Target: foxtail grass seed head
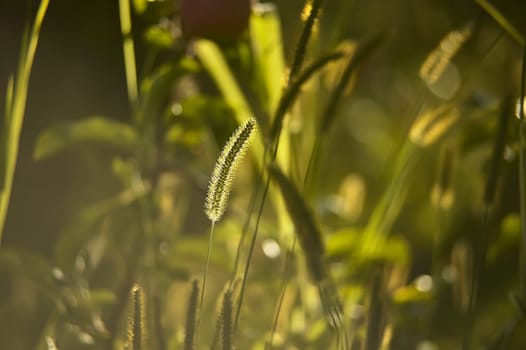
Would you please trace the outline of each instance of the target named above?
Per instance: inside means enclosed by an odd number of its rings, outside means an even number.
[[[435,207],[443,210],[447,210],[451,208],[453,204],[455,195],[452,186],[453,160],[453,151],[449,148],[445,148],[442,154],[440,166],[439,176],[432,189],[431,196],[431,202]]]
[[[205,212],[211,221],[216,222],[221,218],[225,211],[227,206],[229,196],[231,191],[232,181],[235,175],[237,168],[245,154],[250,142],[252,136],[256,128],[256,119],[250,118],[243,124],[236,129],[222,150],[214,168],[209,185],[205,205]]]
[[[415,144],[421,147],[430,146],[449,130],[452,125],[460,118],[460,112],[458,108],[449,104],[445,104],[435,108],[427,110],[420,114],[414,122],[409,133],[409,139]]]
[[[446,67],[462,46],[471,36],[473,31],[473,23],[470,22],[459,29],[451,31],[443,38],[439,44],[427,57],[420,68],[419,75],[421,79],[429,85],[436,83],[440,78],[444,72]]]
[[[144,293],[142,287],[136,283],[132,288],[131,293],[131,300],[132,304],[130,310],[129,318],[128,322],[127,341],[126,349],[135,350],[141,350],[145,349],[145,343],[146,335],[145,324]]]

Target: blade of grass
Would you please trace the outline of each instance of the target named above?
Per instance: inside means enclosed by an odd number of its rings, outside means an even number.
[[[525,109],[524,102],[526,90],[526,44],[523,49],[523,51],[519,98],[519,117],[520,121],[519,132],[519,141],[520,145],[519,150],[519,179],[520,219],[521,243],[519,276],[520,290],[520,296],[525,303],[526,299],[526,198],[524,177],[525,175],[525,169],[524,148],[526,144],[524,138],[524,124],[525,120],[524,107]]]
[[[319,14],[323,1],[324,0],[313,0],[310,6],[310,11],[306,20],[295,50],[294,56],[290,70],[288,80],[289,85],[295,76],[300,70],[304,60],[310,38],[311,38],[314,26]],[[311,0],[308,0],[306,7]]]
[[[485,259],[489,243],[489,228],[490,213],[493,205],[497,187],[497,183],[500,173],[501,166],[506,140],[507,130],[511,112],[510,104],[510,98],[506,97],[502,103],[497,132],[494,142],[493,151],[490,167],[490,172],[488,175],[483,196],[485,207],[483,222],[483,231],[481,240],[476,251],[475,264],[471,281],[468,311],[466,326],[463,336],[463,349],[467,350],[471,348],[472,332],[475,319],[475,307],[479,281],[484,264]]]
[[[132,112],[136,110],[138,96],[137,77],[134,43],[131,28],[132,28],[131,21],[130,5],[129,0],[119,0],[119,12],[121,31],[123,38],[123,51],[128,98]]]
[[[506,18],[500,11],[487,0],[474,0],[483,10],[487,12],[490,17],[506,31],[511,38],[522,46],[525,46],[524,37],[520,33]]]
[[[8,101],[6,101],[6,110],[10,113],[5,116],[7,134],[5,136],[5,166],[3,173],[3,185],[0,187],[2,190],[0,194],[0,245],[1,242],[11,194],[18,155],[19,143],[25,112],[28,90],[29,81],[41,29],[44,18],[49,4],[49,0],[41,0],[39,7],[31,29],[28,33],[27,40],[24,40],[22,44],[21,55],[15,83],[8,83]]]

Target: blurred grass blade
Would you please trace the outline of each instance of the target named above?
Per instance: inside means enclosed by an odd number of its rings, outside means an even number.
[[[508,34],[512,38],[518,43],[523,46],[525,45],[524,37],[520,33],[506,18],[500,11],[487,0],[475,0],[488,14],[492,18],[501,26],[501,28],[505,30]]]
[[[192,287],[188,303],[185,331],[184,344],[184,350],[195,350],[196,328],[198,311],[199,289],[199,283],[197,279],[194,279],[192,283]]]
[[[521,250],[520,251],[520,267],[519,272],[521,277],[519,279],[520,296],[525,303],[526,301],[526,203],[525,180],[525,160],[524,149],[526,145],[524,137],[525,109],[526,79],[526,46],[525,44],[523,51],[520,81],[519,101],[518,108],[519,112],[518,114],[520,122],[519,131],[519,191],[520,213]]]
[[[288,88],[284,93],[280,101],[276,111],[271,130],[271,139],[273,140],[277,139],[278,135],[280,134],[284,118],[298,96],[303,86],[314,74],[322,69],[332,62],[340,59],[344,57],[343,53],[337,50],[336,52],[325,55],[321,57],[309,65],[298,77],[294,82],[290,84]]]
[[[99,116],[93,116],[74,122],[66,123],[45,129],[38,137],[34,153],[34,158],[38,160],[51,156],[77,143],[88,142],[102,143],[107,145],[114,146],[118,149],[130,153],[134,151],[138,143],[138,138],[133,128],[126,124],[115,121]]]
[[[360,44],[350,58],[347,65],[344,70],[338,84],[331,95],[325,111],[322,117],[321,126],[321,132],[326,133],[332,124],[336,115],[336,111],[341,97],[347,88],[352,75],[360,64],[379,46],[383,39],[383,35],[376,35]]]
[[[138,93],[137,80],[137,74],[135,56],[134,43],[131,29],[132,27],[131,23],[130,0],[119,0],[119,12],[121,32],[123,39],[123,49],[128,98],[132,111],[135,111],[137,104]]]
[[[47,350],[58,350],[58,349],[55,342],[53,338],[49,336],[46,337],[46,342]]]
[[[379,350],[382,343],[383,323],[383,310],[381,296],[381,282],[382,276],[380,272],[374,273],[372,284],[369,301],[368,310],[366,334],[364,350]]]
[[[4,154],[0,159],[6,165],[1,167],[3,184],[0,187],[0,244],[1,244],[7,212],[13,184],[16,165],[18,155],[19,143],[25,112],[29,81],[32,67],[38,43],[40,31],[49,4],[49,0],[42,0],[38,8],[35,19],[27,37],[22,43],[20,60],[14,84],[10,81],[8,84],[7,92],[6,111],[10,112],[5,116],[6,128],[6,134],[2,136],[5,140],[5,144],[0,149]]]
[[[233,308],[232,291],[228,290],[224,294],[221,314],[222,314],[221,320],[222,326],[222,350],[233,350],[232,337],[233,321],[232,314]]]
[[[295,79],[295,75],[298,74],[302,66],[307,49],[309,41],[311,37],[315,24],[320,12],[323,0],[307,0],[305,4],[304,11],[308,12],[307,18],[305,19],[305,23],[296,47],[288,78],[287,85],[289,85]]]
[[[220,90],[227,103],[233,110],[239,124],[243,124],[247,120],[253,116],[252,112],[246,99],[243,94],[218,46],[212,42],[204,39],[195,41],[193,45],[194,49],[203,65],[210,75]],[[255,158],[260,169],[263,163],[263,143],[261,137],[256,135],[253,145]]]
[[[79,250],[94,233],[93,228],[107,215],[114,210],[130,205],[150,191],[150,185],[146,183],[141,184],[125,190],[115,195],[100,201],[84,209],[74,218],[69,223],[61,233],[55,245],[55,251],[57,264],[64,268],[70,268]]]
[[[267,111],[269,115],[273,115],[279,102],[283,87],[285,64],[283,54],[283,44],[281,34],[281,27],[278,13],[275,5],[271,3],[257,3],[253,5],[253,14],[251,18],[250,25],[251,41],[254,53],[254,57],[257,67],[256,72],[261,75],[265,89],[265,95],[267,102]]]
[[[449,104],[444,104],[434,108],[426,110],[418,116],[411,127],[409,134],[409,139],[416,145],[422,147],[426,147],[433,144],[451,128],[458,120],[460,116],[460,112],[457,106]]]
[[[5,271],[10,271],[20,277],[25,278],[33,284],[39,292],[46,296],[53,301],[58,301],[60,293],[60,285],[57,280],[56,276],[62,276],[62,271],[55,267],[44,257],[31,251],[17,248],[5,247],[0,250],[0,268]]]
[[[271,165],[268,169],[271,176],[277,184],[282,194],[287,209],[296,229],[297,238],[304,253],[309,272],[314,282],[318,283],[324,280],[327,276],[327,268],[324,259],[324,254],[325,250],[321,232],[315,223],[314,219],[305,202],[296,188],[290,180],[281,170],[277,165]]]
[[[483,196],[484,203],[489,206],[493,204],[494,199],[497,187],[497,183],[499,176],[506,144],[506,137],[508,129],[508,123],[512,114],[511,103],[511,98],[508,96],[502,101],[501,112],[493,147],[493,152],[489,170],[490,172],[487,178],[486,184]]]

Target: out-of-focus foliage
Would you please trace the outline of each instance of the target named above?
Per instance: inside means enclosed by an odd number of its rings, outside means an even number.
[[[181,0],[130,0],[131,34],[119,27],[119,0],[80,2],[51,0],[31,76],[14,185],[0,250],[0,349],[132,349],[144,342],[152,349],[180,349],[195,340],[199,349],[213,344],[241,349],[445,349],[464,348],[523,349],[525,343],[524,298],[519,263],[521,254],[520,163],[520,119],[500,123],[502,113],[512,114],[519,92],[526,21],[526,3],[515,1],[381,1],[324,1],[305,46],[297,46],[310,12],[320,1],[255,1],[245,31],[197,38],[182,29]],[[207,286],[200,311],[187,306],[191,294],[197,294],[206,262],[210,225],[203,210],[208,181],[218,154],[235,127],[253,116],[259,125],[248,156],[239,167],[225,215],[215,224]],[[12,0],[0,2],[0,96],[9,96],[8,76],[16,69],[24,22],[33,18],[36,3]],[[192,16],[213,27],[214,10]],[[130,299],[130,290],[140,289],[145,308]],[[290,65],[299,57],[305,57],[290,80]],[[206,0],[200,10],[217,9],[217,1]],[[232,2],[225,2],[218,16],[228,16]],[[0,125],[0,151],[4,152],[5,129]],[[0,111],[10,111],[10,102],[2,100]],[[137,101],[130,93],[137,76]],[[144,322],[144,333],[133,327]]]

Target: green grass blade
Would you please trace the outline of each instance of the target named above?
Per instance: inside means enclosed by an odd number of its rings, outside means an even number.
[[[18,154],[19,143],[25,112],[30,75],[37,47],[42,24],[49,4],[49,0],[41,0],[38,10],[28,37],[27,45],[22,45],[20,62],[14,85],[8,86],[8,97],[10,93],[12,97],[6,104],[6,107],[9,112],[5,117],[7,124],[5,139],[5,165],[2,178],[3,180],[2,191],[0,194],[0,245],[2,237],[10,199]]]
[[[131,22],[130,5],[129,0],[119,0],[119,12],[121,31],[123,38],[123,49],[125,69],[128,97],[133,112],[136,108],[138,95],[137,74],[134,45],[131,28],[132,28]]]
[[[254,14],[251,19],[250,26],[251,38],[255,62],[257,66],[256,72],[260,72],[262,82],[265,88],[265,92],[267,103],[267,111],[271,116],[277,107],[282,92],[283,82],[283,77],[285,69],[285,64],[283,54],[283,44],[281,34],[281,27],[277,10],[275,5],[269,3],[265,4],[254,4]]]
[[[524,37],[520,33],[506,18],[500,11],[487,0],[475,0],[477,4],[483,8],[483,10],[487,12],[489,16],[495,20],[510,36],[514,40],[518,43],[523,46],[525,45]]]
[[[194,42],[194,48],[196,53],[204,67],[208,72],[220,90],[227,103],[232,109],[239,124],[245,123],[253,114],[249,105],[218,46],[212,42],[207,40],[198,40]],[[260,136],[257,135],[253,141],[254,157],[260,169],[263,162],[263,142]]]
[[[524,138],[524,127],[525,117],[524,108],[525,110],[524,102],[526,91],[526,46],[525,44],[523,51],[521,74],[520,84],[519,103],[518,107],[519,111],[520,126],[519,127],[519,141],[520,145],[519,150],[519,176],[520,216],[521,238],[521,247],[520,256],[521,262],[519,271],[520,275],[520,296],[525,303],[526,301],[526,198],[524,177],[525,175],[525,161],[524,148],[526,145]]]
[[[284,118],[301,91],[301,89],[305,83],[307,83],[314,74],[322,69],[332,62],[340,59],[344,57],[342,52],[337,51],[323,56],[318,59],[308,66],[288,88],[283,95],[280,101],[275,114],[271,130],[271,136],[272,140],[276,140],[281,131]]]
[[[304,60],[308,45],[310,39],[317,19],[319,15],[323,0],[312,0],[312,2],[310,5],[310,11],[302,31],[296,47],[292,64],[289,72],[288,85],[292,82],[296,75],[300,70]],[[310,0],[307,1],[306,6],[309,6],[308,2],[310,2]]]
[[[334,121],[338,104],[351,79],[352,75],[363,61],[366,58],[377,48],[382,41],[383,37],[381,35],[377,35],[361,43],[349,60],[347,65],[344,70],[341,78],[331,96],[326,109],[322,117],[321,132],[326,133]]]

